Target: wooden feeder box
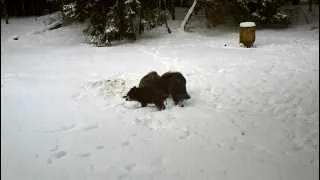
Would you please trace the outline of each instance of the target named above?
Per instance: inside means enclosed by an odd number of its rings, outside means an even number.
[[[255,37],[256,25],[254,22],[241,22],[240,25],[240,29],[239,33],[240,37],[239,40],[240,46],[242,43],[245,47],[250,48],[252,47],[255,41]]]

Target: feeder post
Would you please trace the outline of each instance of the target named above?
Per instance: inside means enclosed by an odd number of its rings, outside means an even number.
[[[255,36],[256,26],[254,22],[242,22],[240,23],[239,38],[239,43],[244,45],[245,47],[249,48],[253,47],[253,45],[255,41]]]

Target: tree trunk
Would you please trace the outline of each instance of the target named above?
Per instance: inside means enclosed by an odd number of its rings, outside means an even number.
[[[163,7],[164,5],[163,9],[164,9],[163,13],[161,12],[160,11],[162,18],[161,18],[165,24],[166,27],[169,34],[171,33],[171,31],[168,25],[167,20],[166,13],[165,12],[167,11],[165,11],[167,8],[166,1],[163,1]],[[161,10],[161,0],[159,2],[159,6]]]
[[[7,1],[3,0],[3,10],[5,18],[5,23],[8,24],[9,24],[9,16],[7,7],[6,2]]]
[[[171,14],[172,18],[172,20],[175,20],[175,9],[174,0],[170,0],[169,3],[169,10]]]
[[[311,12],[312,10],[312,0],[308,0],[308,11]]]
[[[312,24],[313,24],[311,28],[311,30],[319,28],[316,26],[316,19],[317,21],[316,14],[316,10],[317,6],[318,5],[313,5],[313,10],[311,12]],[[315,0],[314,0],[314,4],[316,3]]]
[[[164,20],[167,30],[169,34],[172,32],[169,27],[167,21],[166,15],[164,15]]]
[[[191,16],[193,11],[194,11],[194,9],[197,3],[197,0],[194,0],[193,4],[192,5],[189,9],[188,12],[184,18],[184,19],[181,24],[180,29],[180,31],[185,31],[185,27]]]
[[[126,32],[125,26],[124,11],[125,7],[124,6],[124,0],[117,0],[117,12],[119,16],[120,20],[119,21],[119,33],[120,35],[119,40],[121,40]]]
[[[31,6],[32,12],[34,15],[38,15],[36,11],[36,4],[35,0],[33,0],[32,3],[32,8]]]
[[[28,14],[26,14],[25,6],[25,2],[23,1],[21,1],[21,9],[22,13],[21,11],[22,14],[20,14],[24,16]]]
[[[140,28],[141,24],[141,8],[138,8],[137,11],[137,13],[135,17],[134,24],[135,28],[135,32],[136,34],[135,33],[136,38],[140,36],[141,32],[141,26]]]
[[[301,6],[300,9],[302,13],[306,23],[309,24],[310,24],[310,21],[307,14]]]
[[[207,5],[205,8],[205,12],[206,26],[208,28],[210,28],[210,24],[209,15],[209,11]]]

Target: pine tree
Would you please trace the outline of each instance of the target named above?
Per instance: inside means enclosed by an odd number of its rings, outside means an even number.
[[[167,12],[165,4],[166,0],[107,0],[109,1],[101,0],[64,0],[63,11],[66,19],[72,19],[82,21],[89,18],[89,25],[84,31],[87,36],[88,41],[98,46],[110,46],[112,41],[126,39],[134,40],[143,32],[161,25],[165,23],[169,33],[171,32],[166,22],[167,16]]]
[[[237,21],[254,21],[259,26],[266,26],[283,25],[285,26],[289,24],[289,20],[288,15],[284,13],[279,11],[279,7],[285,3],[287,1],[281,0],[237,0],[237,4],[236,4],[239,12],[238,16],[233,16],[235,17]]]
[[[194,12],[196,15],[199,10],[204,10],[208,25],[209,23],[215,26],[224,22],[226,18],[225,17],[229,16],[233,18],[237,23],[244,21],[254,21],[258,26],[262,27],[272,25],[282,25],[286,26],[290,23],[288,15],[284,13],[279,11],[279,7],[283,5],[287,1],[283,0],[197,0],[196,6],[194,8]],[[188,17],[184,20],[189,19]],[[192,8],[189,9],[192,10]]]

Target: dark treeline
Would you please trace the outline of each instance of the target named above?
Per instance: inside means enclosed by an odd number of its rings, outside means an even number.
[[[36,16],[55,11],[59,9],[58,1],[37,0],[1,0],[1,14],[2,18],[6,12],[8,16]]]
[[[42,15],[47,13],[56,11],[60,9],[61,9],[61,4],[62,0],[1,0],[1,17],[2,17],[6,16],[5,15],[6,12],[8,16],[27,16]],[[191,1],[189,0],[182,0],[184,1],[178,0],[172,0],[172,2],[176,5],[174,6],[187,7],[189,6]],[[167,1],[170,2],[171,4],[171,1]],[[169,2],[168,5],[170,5]]]

